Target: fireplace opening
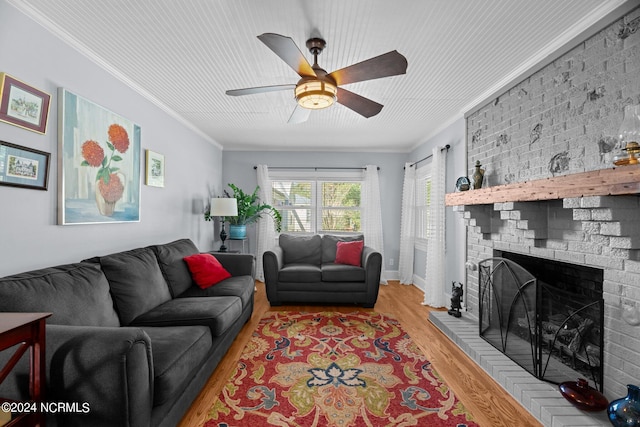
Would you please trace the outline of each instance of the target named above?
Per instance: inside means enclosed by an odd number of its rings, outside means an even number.
[[[480,336],[536,377],[555,384],[586,377],[592,387],[603,392],[603,341],[604,303],[602,294],[603,270],[581,265],[572,264],[507,252],[495,251],[495,257],[479,262],[479,320]]]

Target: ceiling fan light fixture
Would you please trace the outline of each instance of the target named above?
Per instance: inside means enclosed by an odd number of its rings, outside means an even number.
[[[299,105],[304,108],[311,109],[322,109],[330,106],[337,100],[337,86],[329,82],[314,79],[312,80],[306,80],[298,84],[295,89],[295,97]]]

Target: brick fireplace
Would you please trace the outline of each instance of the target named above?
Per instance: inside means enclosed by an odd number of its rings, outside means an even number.
[[[626,395],[626,384],[640,384],[640,191],[640,166],[625,166],[612,171],[612,156],[622,148],[616,136],[622,122],[624,106],[640,104],[640,8],[635,8],[498,96],[466,114],[468,175],[472,175],[474,163],[479,160],[485,170],[485,183],[482,189],[468,191],[467,202],[447,198],[447,203],[464,216],[467,227],[467,260],[466,309],[461,320],[435,312],[433,322],[442,329],[545,425],[609,425],[603,414],[580,413],[563,399],[555,386],[540,382],[511,361],[494,354],[495,349],[478,337],[478,270],[478,263],[502,251],[602,269],[602,293],[604,301],[603,342],[603,392],[609,400]],[[566,194],[556,191],[557,184],[567,189]],[[634,177],[617,179],[628,172]]]
[[[640,225],[640,197],[636,195],[590,196],[554,200],[467,205],[461,208],[467,225],[468,235],[467,259],[472,269],[468,272],[467,295],[467,309],[461,321],[450,316],[438,314],[431,320],[457,343],[545,425],[565,425],[552,417],[566,418],[568,426],[579,419],[583,426],[608,425],[604,413],[590,414],[575,409],[563,399],[556,387],[538,380],[514,363],[495,355],[494,348],[479,338],[478,328],[479,276],[475,266],[481,261],[495,256],[497,251],[526,254],[541,258],[602,269],[602,286],[604,302],[603,359],[603,391],[609,400],[626,395],[626,384],[640,384]]]
[[[640,261],[640,196],[630,195],[626,196],[596,196],[564,199],[560,201],[512,202],[466,206],[464,214],[468,227],[468,261],[475,263],[494,256],[494,251],[506,251],[603,269],[604,327],[604,392],[610,399],[625,393],[626,384],[640,384],[640,326]],[[470,314],[477,316],[478,304],[478,275],[475,270],[469,273],[467,306]]]

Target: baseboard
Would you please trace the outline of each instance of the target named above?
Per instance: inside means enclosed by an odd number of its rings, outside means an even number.
[[[426,289],[426,281],[425,279],[414,274],[412,279],[413,281],[413,285],[420,289],[420,290],[424,292]]]
[[[385,270],[384,272],[386,280],[399,280],[399,271],[397,270]]]

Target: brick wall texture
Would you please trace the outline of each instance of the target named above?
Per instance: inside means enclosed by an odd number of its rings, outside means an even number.
[[[613,167],[612,156],[621,148],[617,138],[625,106],[640,104],[640,8],[637,8],[499,96],[467,117],[467,136],[469,176],[473,174],[473,166],[478,159],[485,170],[484,187]],[[508,203],[464,207],[468,236],[468,261],[475,263],[494,256],[494,250],[502,250],[601,268],[604,272],[605,328],[604,392],[611,399],[626,395],[626,384],[640,384],[640,262],[640,196],[604,196],[573,198],[556,201]],[[478,272],[469,271],[467,290],[467,308],[472,316],[478,313]]]

